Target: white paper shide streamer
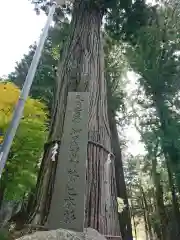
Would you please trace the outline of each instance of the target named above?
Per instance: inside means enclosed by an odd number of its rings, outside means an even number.
[[[106,191],[105,189],[106,193],[106,205],[109,210],[110,210],[111,203],[110,190],[110,174],[109,176],[110,172],[111,156],[111,155],[109,152],[107,159],[105,163],[105,185]]]
[[[54,146],[52,149],[52,155],[51,159],[54,163],[55,162],[58,148],[58,144],[56,142]]]

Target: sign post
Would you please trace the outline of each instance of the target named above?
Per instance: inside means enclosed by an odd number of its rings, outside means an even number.
[[[69,92],[68,97],[67,108],[65,117],[64,130],[60,148],[60,153],[58,159],[56,174],[55,179],[54,188],[47,225],[49,230],[62,228],[65,229],[73,230],[77,232],[83,232],[84,228],[85,196],[86,174],[87,149],[88,139],[88,115],[89,93],[85,92],[78,93],[76,92]]]

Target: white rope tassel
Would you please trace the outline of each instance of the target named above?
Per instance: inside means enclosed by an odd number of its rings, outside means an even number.
[[[57,152],[58,148],[58,144],[56,142],[52,150],[52,155],[51,159],[54,163],[56,159],[55,159]]]
[[[107,158],[107,162],[105,162],[109,165],[111,162],[111,153],[109,153]]]
[[[110,211],[111,202],[110,189],[110,182],[109,175],[110,171],[111,157],[111,153],[109,153],[107,159],[105,163],[105,186],[106,198],[106,202],[107,210]]]

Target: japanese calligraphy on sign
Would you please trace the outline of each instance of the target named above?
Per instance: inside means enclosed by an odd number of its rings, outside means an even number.
[[[48,221],[48,227],[51,229],[63,228],[78,231],[83,231],[84,219],[85,183],[86,166],[87,154],[88,132],[88,93],[69,93],[68,98],[66,114],[65,119],[64,129],[64,133],[62,139],[60,150],[60,155],[58,159],[55,182],[54,188]]]

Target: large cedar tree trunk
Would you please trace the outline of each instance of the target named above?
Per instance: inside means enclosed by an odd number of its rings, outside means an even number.
[[[104,77],[104,60],[101,36],[100,32],[103,14],[103,10],[94,1],[86,0],[75,0],[70,32],[67,41],[65,45],[61,63],[58,68],[57,77],[57,91],[54,106],[54,114],[52,118],[48,144],[46,144],[39,175],[36,190],[33,215],[32,213],[29,221],[34,223],[43,225],[46,222],[50,206],[56,168],[56,162],[51,162],[51,156],[52,142],[57,141],[60,143],[63,131],[64,119],[68,92],[75,91],[81,92],[90,91],[89,128],[88,160],[87,169],[87,183],[85,225],[97,229],[101,233],[111,235],[120,235],[118,220],[116,194],[116,188],[114,172],[114,165],[112,164],[110,179],[111,189],[110,195],[111,197],[111,208],[107,209],[105,200],[107,196],[105,189],[105,164],[108,158],[108,151],[111,151],[110,134],[107,112],[106,85]]]

